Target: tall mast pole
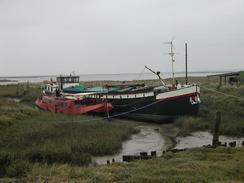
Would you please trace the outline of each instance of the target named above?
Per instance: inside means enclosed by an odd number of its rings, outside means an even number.
[[[187,56],[188,58],[187,51],[187,43],[185,43],[185,70],[186,68],[185,73],[186,75],[185,76],[186,82],[185,80],[187,86],[188,83],[188,62],[187,64],[188,60]]]
[[[173,51],[173,41],[170,41],[170,51],[169,55],[171,56],[172,66],[172,84],[175,85],[175,78],[174,65],[174,61],[175,63],[174,57],[175,53]]]

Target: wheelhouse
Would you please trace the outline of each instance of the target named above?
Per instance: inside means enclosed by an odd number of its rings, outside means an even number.
[[[79,76],[69,75],[71,76],[61,76],[57,77],[57,82],[60,90],[63,90],[65,88],[77,86],[79,86]]]

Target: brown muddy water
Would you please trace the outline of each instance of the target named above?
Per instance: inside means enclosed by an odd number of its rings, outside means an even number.
[[[19,103],[21,100],[18,98],[10,98],[10,97],[6,99],[9,101]]]
[[[141,151],[142,152],[146,152],[149,154],[153,151],[157,151],[157,156],[160,156],[164,150],[166,150],[167,146],[166,141],[160,133],[160,126],[154,125],[148,125],[143,123],[140,125],[135,127],[135,128],[140,130],[140,132],[136,134],[132,135],[130,139],[124,142],[123,142],[121,151],[117,154],[110,156],[97,157],[93,157],[92,162],[93,160],[93,164],[106,164],[108,160],[112,161],[113,158],[116,162],[122,162],[122,156],[125,155],[139,155]]]
[[[99,157],[92,157],[92,165],[97,165],[106,164],[108,159],[111,163],[113,158],[117,162],[122,162],[122,155],[138,155],[142,152],[146,152],[150,155],[151,151],[156,151],[158,156],[162,155],[163,151],[170,149],[168,148],[181,149],[188,148],[201,147],[212,143],[212,134],[208,132],[197,132],[191,133],[191,136],[183,137],[176,137],[178,130],[172,125],[160,125],[154,124],[140,123],[134,122],[136,123],[135,127],[141,131],[139,133],[132,135],[130,139],[124,142],[123,142],[121,151],[115,155]],[[228,143],[232,141],[237,141],[237,147],[240,146],[244,138],[230,137],[224,136],[220,136],[219,140],[223,143],[226,142]]]
[[[212,140],[213,136],[212,134],[208,132],[200,131],[201,132],[197,132],[191,133],[191,136],[183,137],[176,137],[176,144],[175,149],[181,149],[188,148],[201,147],[204,145],[212,144]],[[223,143],[227,142],[227,144],[230,142],[235,141],[237,142],[236,146],[239,147],[241,146],[242,142],[243,140],[244,142],[244,138],[233,137],[223,136],[219,136],[219,140],[222,144]]]

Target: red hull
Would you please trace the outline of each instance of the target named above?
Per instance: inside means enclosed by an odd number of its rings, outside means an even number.
[[[112,110],[113,107],[111,103],[99,103],[95,101],[90,101],[86,103],[85,99],[82,100],[77,102],[77,101],[69,99],[62,98],[60,97],[46,96],[42,96],[35,101],[35,104],[40,108],[44,110],[46,110],[58,113],[77,114],[83,114],[91,112],[100,113],[101,113]]]

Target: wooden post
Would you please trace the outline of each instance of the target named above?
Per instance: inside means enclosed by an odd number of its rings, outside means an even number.
[[[215,146],[215,148],[218,144],[219,146],[219,129],[221,121],[221,114],[222,113],[218,112],[216,114],[216,119],[214,129],[213,139],[212,142],[212,146]]]
[[[111,121],[108,108],[108,104],[107,95],[106,96],[106,101],[105,99],[106,105],[105,103],[106,107],[106,111],[107,119],[109,121]]]
[[[19,90],[20,86],[19,88],[19,83],[17,83],[16,95],[17,97],[18,98],[20,94]]]
[[[219,76],[219,86],[222,86],[222,76]]]

